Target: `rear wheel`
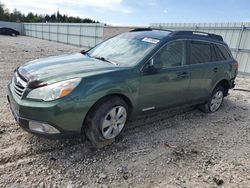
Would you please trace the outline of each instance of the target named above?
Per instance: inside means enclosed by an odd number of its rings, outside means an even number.
[[[214,90],[208,101],[206,103],[199,106],[199,109],[204,112],[208,113],[212,113],[217,111],[221,106],[223,102],[224,96],[224,88],[221,86],[217,86]]]
[[[123,100],[119,97],[110,97],[97,104],[96,104],[87,116],[85,123],[85,133],[87,137],[95,147],[100,147],[100,145],[108,145],[102,143],[109,143],[113,141],[115,137],[119,135],[123,128],[127,120],[128,114],[128,107],[125,101]]]

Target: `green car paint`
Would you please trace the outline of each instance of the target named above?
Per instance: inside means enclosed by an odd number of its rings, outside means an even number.
[[[35,134],[37,133],[29,130],[26,124],[29,120],[47,123],[57,128],[63,134],[70,134],[81,133],[85,119],[88,113],[93,106],[104,97],[115,95],[121,96],[127,103],[130,108],[130,114],[132,118],[145,111],[188,104],[198,104],[206,101],[208,97],[219,82],[227,82],[229,88],[233,87],[235,77],[238,70],[234,67],[235,59],[198,64],[189,64],[189,55],[188,44],[189,40],[201,40],[218,43],[227,46],[224,42],[207,39],[202,36],[172,36],[169,31],[154,30],[150,30],[125,33],[118,36],[129,40],[132,38],[138,41],[143,41],[147,45],[144,50],[136,49],[138,54],[135,58],[131,57],[134,52],[125,58],[110,55],[109,62],[94,57],[95,51],[98,46],[90,50],[86,54],[78,53],[45,58],[32,61],[18,68],[16,73],[23,79],[30,80],[21,97],[16,95],[11,83],[8,87],[8,98],[13,115],[17,118],[18,123],[26,130]],[[185,44],[185,60],[180,67],[162,68],[150,72],[150,63],[153,57],[165,46],[172,42],[179,40],[183,40]],[[52,101],[46,101],[28,98],[28,94],[37,87],[41,87],[66,80],[74,79],[75,78],[81,78],[80,82],[73,91],[66,96]],[[117,36],[107,41],[112,40],[116,41]],[[29,84],[38,82],[36,86]],[[126,64],[126,58],[131,59]],[[108,48],[108,45],[102,48]],[[11,82],[15,82],[14,78]],[[115,63],[111,62],[113,59]]]

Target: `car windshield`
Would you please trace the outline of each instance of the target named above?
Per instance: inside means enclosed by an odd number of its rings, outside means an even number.
[[[143,37],[131,32],[132,33],[125,33],[114,37],[98,45],[89,51],[88,54],[91,57],[93,57],[101,59],[101,58],[111,62],[113,62],[118,65],[125,66],[131,66],[135,65],[141,61],[157,44],[160,40],[148,37]]]

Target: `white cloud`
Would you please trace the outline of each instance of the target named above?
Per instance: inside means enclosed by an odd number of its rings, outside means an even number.
[[[83,5],[88,6],[101,7],[108,8],[114,6],[119,6],[122,2],[122,0],[61,0],[64,1],[75,3],[80,5],[83,6]]]
[[[57,11],[58,8],[63,11],[65,10],[68,11],[67,9],[56,6],[56,3],[60,1],[56,0],[45,0],[41,1],[27,0],[22,0],[24,1],[18,0],[2,0],[2,1],[11,12],[15,7],[17,10],[21,10],[24,13],[32,12],[40,14],[44,14],[48,13],[51,14]]]
[[[166,8],[164,11],[163,9],[163,13],[166,14],[167,12]]]
[[[89,6],[102,8],[113,11],[120,12],[127,14],[130,14],[131,12],[132,11],[127,8],[129,7],[124,7],[122,4],[122,0],[61,0],[64,1],[70,2],[76,4],[80,7],[87,7]]]
[[[11,12],[15,7],[18,10],[20,10],[25,13],[31,12],[35,12],[39,14],[44,14],[48,13],[51,14],[55,12],[59,9],[62,14],[66,14],[74,16],[86,16],[88,15],[83,15],[80,11],[79,13],[79,8],[86,8],[90,7],[98,8],[111,11],[120,12],[125,14],[129,14],[132,12],[129,8],[122,5],[122,0],[2,0],[2,4],[3,2]],[[75,7],[77,7],[78,11],[75,10]],[[65,6],[61,6],[64,5],[65,3]]]

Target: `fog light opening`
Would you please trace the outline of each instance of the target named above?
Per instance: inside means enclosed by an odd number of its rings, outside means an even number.
[[[60,133],[60,131],[54,127],[48,124],[44,123],[42,123],[34,121],[29,121],[29,129],[36,132],[51,134],[56,134]]]

